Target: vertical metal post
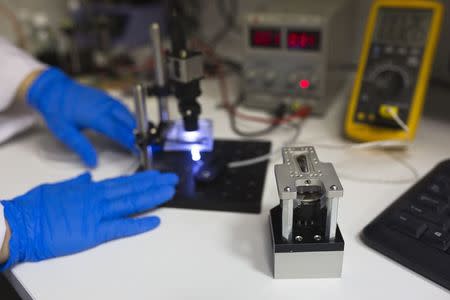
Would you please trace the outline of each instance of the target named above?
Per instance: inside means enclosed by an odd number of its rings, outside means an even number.
[[[138,141],[140,160],[140,164],[141,168],[146,169],[150,169],[150,163],[149,154],[147,148],[148,133],[148,120],[146,106],[146,88],[141,84],[135,85],[134,96],[134,100],[135,110],[137,121],[137,130],[139,137],[142,141]]]
[[[150,36],[152,44],[154,49],[155,69],[155,73],[156,83],[158,87],[162,89],[166,86],[166,81],[164,65],[164,61],[162,55],[162,47],[160,31],[160,27],[158,23],[153,23],[150,28]],[[159,112],[161,122],[169,122],[169,113],[168,106],[167,97],[162,96],[158,96]]]
[[[327,209],[326,228],[325,237],[332,243],[335,239],[337,227],[338,208],[339,200],[341,198],[329,198],[327,202]]]
[[[286,241],[290,242],[292,241],[293,221],[293,209],[294,201],[295,200],[292,199],[288,200],[281,200],[282,216],[282,235],[286,240]]]

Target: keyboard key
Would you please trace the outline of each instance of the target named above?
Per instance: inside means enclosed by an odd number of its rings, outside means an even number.
[[[441,225],[442,230],[446,231],[444,232],[449,232],[450,234],[450,219],[446,219],[441,223],[442,227]]]
[[[393,216],[391,220],[391,225],[390,227],[396,230],[413,237],[417,239],[426,231],[428,227],[425,222],[421,221],[408,213],[403,212]]]
[[[409,207],[409,211],[412,215],[417,217],[425,221],[433,223],[439,228],[446,232],[450,232],[450,217],[444,214],[438,214],[430,210],[420,206],[416,204],[410,204]]]
[[[440,184],[444,184],[446,187],[450,187],[450,177],[447,176],[442,174],[436,177],[436,181],[442,183]]]
[[[440,214],[444,213],[448,211],[448,203],[439,197],[433,196],[429,194],[420,194],[414,202],[419,206],[421,206],[432,210],[436,213]]]
[[[436,181],[437,185],[438,183],[441,189],[442,193],[442,195],[449,200],[450,200],[450,177],[445,176],[443,175],[439,175],[441,176],[437,176]]]
[[[433,182],[435,183],[431,183],[428,187],[428,190],[433,193],[438,195],[442,195],[444,193],[444,189],[440,184]]]
[[[411,204],[409,207],[410,213],[413,215],[423,219],[427,221],[435,223],[439,223],[443,220],[443,216],[437,214],[432,210],[426,208],[422,206],[415,204]]]
[[[435,209],[436,208],[440,205],[440,201],[438,199],[427,194],[421,194],[416,201],[422,205]]]
[[[433,229],[433,230],[429,229],[423,236],[422,240],[426,243],[430,245],[443,251],[449,250],[450,246],[450,235],[447,233],[441,230],[437,229]]]

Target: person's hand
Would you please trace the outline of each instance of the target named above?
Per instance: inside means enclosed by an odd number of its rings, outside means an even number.
[[[135,119],[125,106],[102,91],[76,83],[58,69],[51,68],[42,72],[33,82],[29,88],[26,97],[29,104],[41,113],[50,131],[60,140],[79,155],[84,162],[91,168],[97,165],[97,157],[94,147],[80,131],[84,129],[92,129],[107,136],[131,151],[134,147],[134,138],[133,131],[136,125]]]
[[[56,184],[44,184],[33,189],[27,193],[12,200],[0,202],[4,207],[4,214],[11,231],[11,238],[9,242],[9,258],[6,263],[0,266],[0,272],[20,262],[32,262],[75,253],[94,247],[102,243],[115,239],[131,236],[151,230],[159,225],[160,219],[155,216],[136,218],[131,216],[159,206],[173,197],[178,179],[176,175],[170,173],[164,174],[153,171],[147,171],[132,176],[124,177],[97,182],[93,182],[89,173],[84,174],[74,179]]]

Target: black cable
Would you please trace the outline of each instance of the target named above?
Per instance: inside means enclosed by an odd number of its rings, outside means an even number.
[[[237,120],[236,116],[233,112],[239,105],[241,101],[239,100],[229,111],[228,115],[229,115],[231,129],[232,129],[234,133],[242,137],[252,138],[261,136],[266,135],[272,132],[280,126],[280,123],[274,123],[260,130],[250,132],[241,130],[237,125]],[[277,108],[274,113],[274,118],[282,118],[285,114],[286,110],[286,106],[284,104],[280,104]],[[242,100],[242,96],[238,98]]]
[[[243,131],[239,128],[238,127],[236,123],[236,118],[235,114],[229,113],[230,118],[230,122],[231,128],[235,134],[236,134],[242,137],[259,137],[268,134],[272,132],[277,128],[279,127],[279,124],[272,124],[268,126],[268,127],[261,130],[250,132]]]

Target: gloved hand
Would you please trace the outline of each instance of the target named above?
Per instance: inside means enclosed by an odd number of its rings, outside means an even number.
[[[65,144],[79,155],[88,166],[93,167],[97,165],[97,157],[93,146],[80,131],[84,129],[92,129],[107,136],[130,150],[134,148],[134,139],[133,130],[136,125],[135,119],[125,106],[102,91],[79,84],[73,81],[61,71],[55,68],[50,68],[39,75],[29,88],[27,95],[27,100],[30,105],[40,112],[51,132]]]
[[[71,254],[85,250],[111,240],[134,235],[148,231],[158,226],[160,222],[159,218],[155,216],[140,218],[131,218],[130,216],[156,207],[171,199],[175,192],[174,187],[178,181],[178,177],[173,174],[163,174],[153,171],[147,171],[131,176],[107,180],[96,183],[92,181],[89,172],[74,179],[56,184],[45,184],[37,187],[25,194],[10,201],[3,201],[5,219],[8,223],[12,233],[9,245],[10,255],[8,260],[0,269],[4,270],[20,262],[32,262]]]

